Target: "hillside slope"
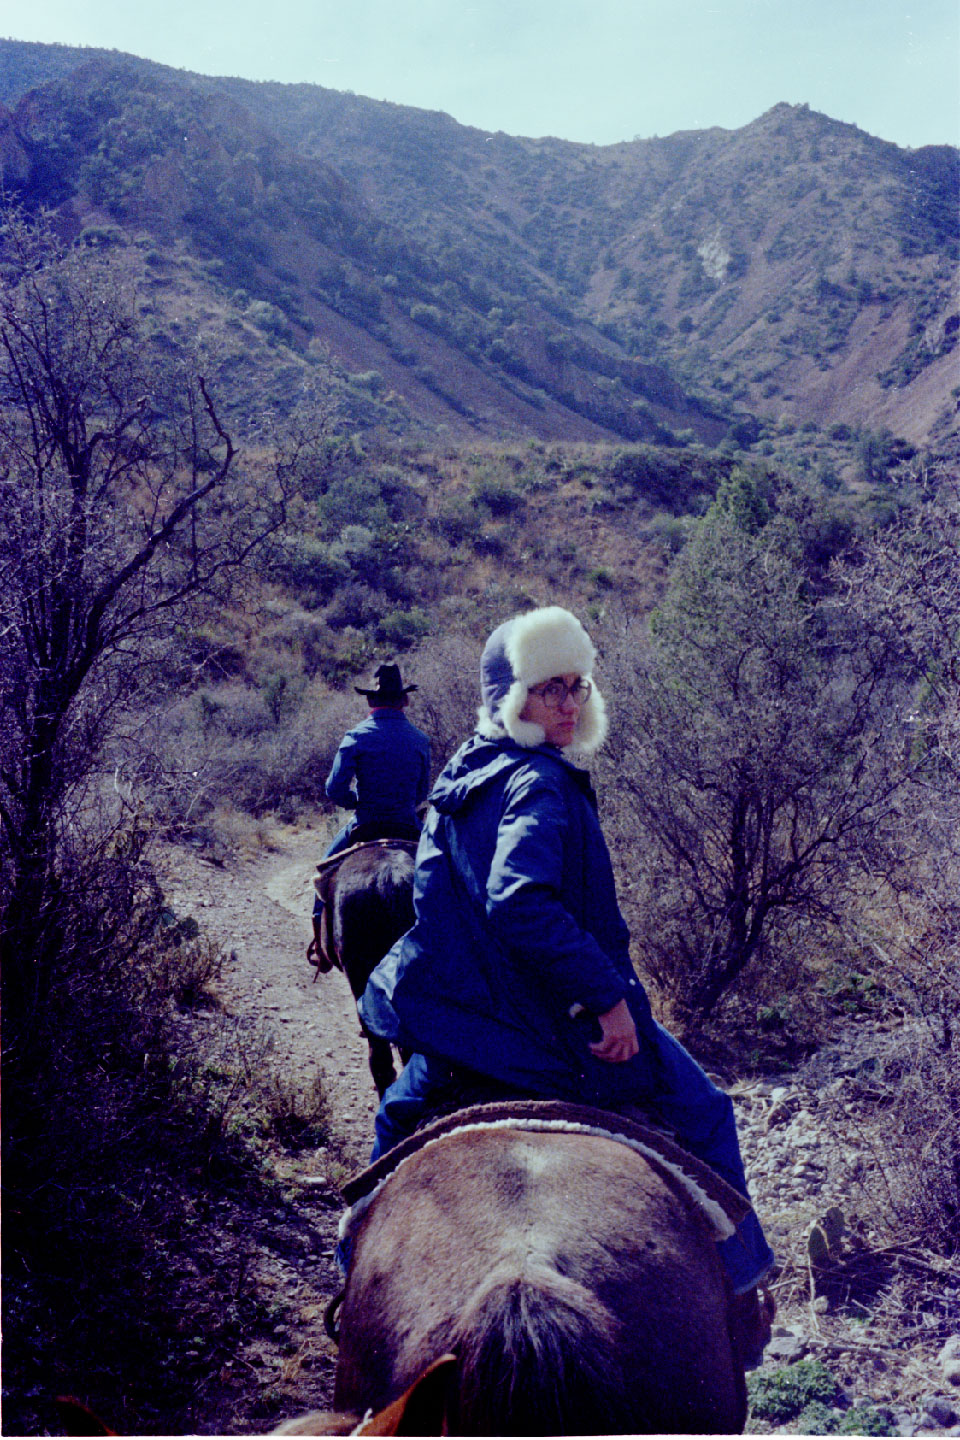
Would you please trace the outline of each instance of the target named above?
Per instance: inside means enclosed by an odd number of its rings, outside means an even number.
[[[758,415],[826,425],[875,423],[920,444],[942,420],[956,379],[957,302],[953,286],[958,249],[958,153],[947,146],[907,151],[801,106],[780,105],[739,131],[715,129],[605,147],[486,134],[458,125],[448,117],[305,86],[277,87],[230,80],[231,92],[302,149],[335,163],[377,209],[452,267],[465,248],[479,273],[547,276],[577,313],[616,337],[628,351],[665,361],[689,382],[735,400]]]
[[[958,245],[958,151],[946,146],[907,151],[799,106],[779,105],[740,130],[691,132],[605,147],[483,133],[446,116],[323,89],[191,75],[126,56],[0,41],[0,100],[9,105],[0,150],[7,189],[27,202],[58,205],[78,232],[111,225],[199,261],[207,311],[228,327],[254,327],[301,369],[300,384],[333,383],[353,420],[401,432],[441,426],[449,437],[534,435],[544,439],[718,440],[729,433],[740,446],[806,429],[888,430],[917,446],[955,444],[956,346],[960,325],[953,285]]]
[[[658,438],[665,425],[691,426],[705,440],[720,438],[727,426],[694,401],[661,369],[632,360],[584,323],[577,327],[580,353],[561,381],[544,390],[537,368],[548,318],[537,295],[528,296],[517,319],[524,346],[498,350],[498,328],[482,315],[487,298],[459,297],[455,306],[437,304],[445,283],[441,272],[327,163],[295,152],[225,92],[189,85],[171,72],[111,57],[87,60],[74,72],[27,92],[2,120],[7,191],[27,205],[58,209],[62,225],[91,244],[144,241],[167,262],[179,250],[201,263],[191,287],[208,293],[192,316],[194,334],[220,312],[220,329],[251,323],[314,370],[360,376],[369,412],[395,429],[442,426],[451,434],[530,435],[562,439]]]

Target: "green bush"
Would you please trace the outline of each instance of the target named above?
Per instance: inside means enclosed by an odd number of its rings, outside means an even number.
[[[365,371],[352,373],[349,378],[352,384],[367,390],[372,394],[379,395],[386,390],[386,382],[383,375],[379,370],[372,369]]]
[[[325,613],[326,624],[333,630],[339,631],[349,627],[361,630],[380,619],[382,608],[382,601],[369,587],[356,580],[340,588]]]
[[[471,494],[474,501],[485,506],[493,516],[501,517],[509,515],[522,508],[525,502],[523,496],[507,481],[493,477],[481,477],[472,485]]]
[[[900,1429],[887,1414],[869,1406],[854,1407],[842,1414],[820,1401],[813,1401],[800,1412],[795,1421],[798,1433],[808,1435],[849,1435],[886,1436],[898,1434]]]
[[[279,308],[267,301],[255,300],[247,307],[246,318],[269,337],[288,343],[294,338],[292,328],[287,318]]]
[[[339,586],[349,579],[352,573],[349,561],[343,550],[333,544],[319,540],[309,534],[284,536],[274,548],[272,559],[272,575],[278,580],[312,596],[321,601],[331,598]]]
[[[454,496],[450,500],[443,502],[437,513],[434,524],[439,533],[452,545],[458,545],[464,542],[473,543],[482,535],[484,527],[484,516],[469,500],[461,496]]]
[[[361,525],[375,529],[389,523],[390,516],[380,480],[375,476],[352,473],[334,479],[326,491],[317,501],[318,516],[326,532],[339,535],[346,526]]]
[[[802,1410],[797,1418],[797,1425],[799,1432],[808,1435],[824,1435],[837,1433],[838,1421],[839,1417],[835,1411],[820,1401],[813,1401]]]
[[[442,311],[435,305],[416,303],[410,309],[410,318],[416,323],[428,329],[439,332],[444,328],[444,316]]]
[[[747,1385],[751,1417],[775,1423],[791,1420],[816,1401],[825,1406],[835,1403],[839,1396],[839,1386],[822,1362],[815,1360],[806,1360],[776,1370],[771,1374],[755,1373],[748,1376]]]
[[[669,554],[678,554],[686,542],[689,529],[688,524],[680,517],[659,512],[651,518],[648,529],[653,539]]]
[[[395,649],[407,648],[428,634],[431,627],[429,618],[419,607],[405,611],[394,611],[385,616],[376,626],[376,636],[378,641]]]

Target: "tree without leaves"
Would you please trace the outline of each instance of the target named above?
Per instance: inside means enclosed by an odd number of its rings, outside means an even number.
[[[912,762],[911,782],[899,798],[900,824],[899,863],[856,936],[880,962],[885,985],[902,1009],[902,1047],[890,1077],[879,1076],[883,1115],[879,1149],[884,1157],[884,1210],[891,1207],[901,1230],[906,1224],[942,1253],[955,1255],[960,1245],[960,774],[960,480],[945,463],[919,466],[917,500],[858,555],[856,567],[838,572],[846,603],[903,658],[917,678],[911,692],[907,736]]]
[[[116,260],[63,247],[43,221],[34,224],[13,213],[0,230],[3,287],[0,299],[0,819],[6,857],[0,872],[6,1020],[15,1027],[36,1009],[62,938],[63,917],[57,899],[68,826],[67,802],[93,768],[117,707],[131,700],[138,673],[195,597],[212,593],[283,520],[283,492],[255,487],[239,473],[235,447],[203,378],[181,366],[159,367],[136,320],[131,284]]]
[[[919,744],[955,776],[960,760],[960,478],[937,467],[924,473],[920,501],[869,546],[855,570],[837,575],[851,606],[907,661],[920,678],[912,717]]]
[[[668,594],[645,637],[634,631],[604,657],[618,695],[628,696],[607,748],[606,789],[619,800],[619,848],[626,856],[641,963],[689,1014],[705,1016],[791,919],[834,921],[859,864],[882,863],[882,843],[901,775],[894,759],[901,736],[897,706],[899,679],[888,646],[828,596],[813,597],[795,558],[796,536],[790,524],[777,519],[749,534],[728,511],[709,514],[680,559]]]

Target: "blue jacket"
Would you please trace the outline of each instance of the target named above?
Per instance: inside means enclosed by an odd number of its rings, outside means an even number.
[[[325,785],[326,796],[340,807],[356,811],[355,824],[384,823],[418,824],[417,807],[426,797],[429,787],[430,748],[428,738],[408,720],[401,710],[383,707],[373,710],[369,716],[345,735],[339,747]]]
[[[490,740],[475,734],[450,761],[435,786],[417,854],[414,897],[415,924],[378,966],[361,1001],[361,1016],[374,1032],[533,1093],[607,1104],[641,1097],[653,1088],[650,1005],[629,961],[628,932],[617,904],[612,868],[588,776],[548,745],[527,749],[508,739]],[[627,997],[642,1042],[639,1056],[623,1065],[598,1061],[587,1047],[598,1036],[587,1021]],[[568,1012],[582,1006],[588,1015],[575,1021]]]

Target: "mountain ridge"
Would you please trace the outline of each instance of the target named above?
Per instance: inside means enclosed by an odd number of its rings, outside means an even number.
[[[301,356],[324,345],[348,377],[375,369],[401,406],[387,424],[445,425],[450,433],[664,441],[691,431],[693,439],[774,444],[804,427],[886,429],[915,445],[956,443],[953,398],[958,318],[951,287],[957,257],[958,152],[947,145],[906,150],[799,105],[778,104],[740,130],[709,129],[600,146],[545,137],[530,139],[460,125],[449,115],[309,86],[208,77],[117,54],[0,41],[0,100],[15,105],[3,139],[6,173],[24,193],[23,158],[53,144],[53,115],[103,105],[113,85],[112,113],[75,154],[56,156],[80,230],[105,210],[108,222],[162,233],[163,216],[146,205],[152,190],[167,206],[186,182],[169,147],[146,180],[115,137],[165,104],[205,116],[208,153],[189,181],[195,198],[162,238],[181,240],[206,266],[223,266],[227,301],[238,290],[283,312],[276,325]],[[212,215],[211,194],[230,214]]]

